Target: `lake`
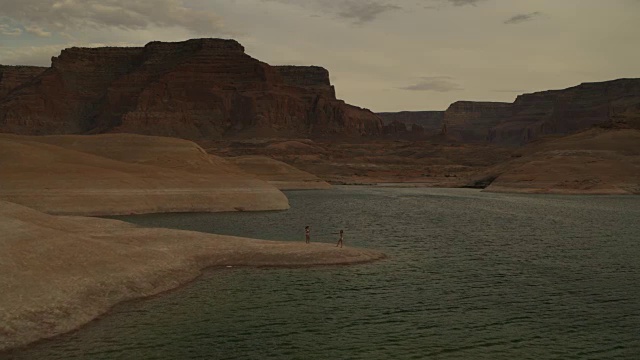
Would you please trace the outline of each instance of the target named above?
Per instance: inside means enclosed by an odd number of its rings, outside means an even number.
[[[145,226],[165,227],[276,240],[304,241],[304,225],[311,225],[312,241],[336,242],[339,229],[345,230],[345,245],[378,249],[388,253],[388,260],[364,265],[288,269],[244,268],[213,269],[189,285],[155,298],[118,305],[110,314],[80,330],[11,354],[15,359],[198,359],[640,359],[640,196],[575,196],[494,194],[465,189],[443,189],[340,187],[333,190],[287,192],[292,209],[284,212],[204,214],[159,214],[119,218]]]

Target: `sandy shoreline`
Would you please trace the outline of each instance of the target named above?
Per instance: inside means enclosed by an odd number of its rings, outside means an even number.
[[[0,303],[0,351],[21,347],[33,342],[72,331],[106,313],[117,303],[154,295],[176,288],[197,278],[204,269],[228,266],[252,266],[289,267],[352,264],[374,261],[386,257],[382,253],[371,250],[348,248],[338,249],[332,244],[293,242],[278,242],[166,229],[143,228],[116,220],[48,215],[19,205],[0,201],[0,228],[4,229],[0,243]]]

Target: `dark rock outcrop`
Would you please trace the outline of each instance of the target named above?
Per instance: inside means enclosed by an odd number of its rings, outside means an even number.
[[[459,101],[452,104],[444,113],[444,123],[446,127],[446,134],[450,138],[465,142],[486,142],[490,129],[509,118],[511,111],[511,104],[507,103],[493,102],[481,102]]]
[[[408,130],[408,126],[404,123],[396,120],[384,125],[383,128],[383,133],[386,135],[396,135],[406,133]]]
[[[143,47],[121,48],[74,48],[63,50],[61,55],[52,59],[52,66],[30,83],[12,91],[11,96],[0,97],[0,132],[12,132],[22,134],[75,134],[121,132],[178,137],[195,140],[211,139],[248,133],[257,136],[263,134],[287,136],[319,136],[335,134],[358,136],[376,135],[382,133],[382,120],[370,111],[349,105],[337,99],[329,80],[328,71],[318,67],[272,67],[245,54],[243,46],[233,40],[211,39],[196,39],[175,43],[152,42]]]
[[[16,89],[30,82],[36,77],[44,72],[47,69],[43,67],[27,66],[6,66],[0,65],[0,100]]]
[[[439,134],[443,125],[445,114],[443,111],[402,111],[400,112],[388,112],[378,113],[386,126],[390,125],[394,122],[398,122],[404,124],[410,129],[413,125],[418,125],[427,134]]]
[[[275,69],[282,78],[285,83],[297,87],[303,87],[313,91],[319,95],[323,95],[329,98],[335,98],[335,88],[331,85],[329,71],[324,68],[316,66],[274,66]]]

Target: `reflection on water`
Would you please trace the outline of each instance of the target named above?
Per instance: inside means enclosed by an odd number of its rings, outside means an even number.
[[[489,194],[468,190],[369,188],[348,187],[327,191],[288,192],[293,209],[286,212],[211,214],[166,214],[122,218],[146,226],[159,226],[279,240],[304,241],[304,225],[312,225],[312,241],[336,242],[336,230],[345,229],[345,245],[383,249],[390,257],[387,261],[366,265],[304,269],[217,269],[182,289],[151,299],[118,306],[112,314],[78,331],[12,355],[19,359],[148,359],[333,359],[638,359],[640,347],[640,197],[537,196]]]

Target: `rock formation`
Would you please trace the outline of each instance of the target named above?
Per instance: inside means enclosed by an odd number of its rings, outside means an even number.
[[[177,43],[152,42],[141,48],[69,48],[52,59],[52,66],[32,82],[10,92],[10,96],[0,97],[0,131],[22,134],[76,134],[118,132],[180,137],[195,140],[218,138],[225,136],[240,136],[244,133],[289,136],[318,136],[336,133],[357,136],[379,134],[382,130],[382,122],[379,117],[367,110],[349,105],[336,98],[326,70],[318,67],[272,67],[247,55],[240,44],[232,40],[210,39],[196,39]]]
[[[110,215],[165,212],[200,212],[268,210],[283,210],[289,207],[287,198],[277,188],[244,172],[220,158],[209,155],[202,148],[186,140],[125,134],[110,134],[90,136],[67,135],[63,136],[24,136],[0,134],[0,199],[24,205],[46,213],[72,215]]]
[[[546,135],[567,135],[591,128],[596,125],[618,126],[622,124],[632,128],[640,128],[640,79],[620,79],[597,83],[585,83],[568,89],[546,91],[518,96],[514,103],[459,101],[452,104],[443,114],[443,118],[438,126],[439,112],[417,112],[379,113],[385,122],[387,132],[399,131],[399,127],[392,123],[396,121],[405,124],[417,124],[423,126],[426,133],[442,128],[442,132],[449,138],[463,142],[489,142],[499,145],[523,145]]]
[[[335,88],[331,84],[328,70],[317,66],[273,66],[277,72],[281,77],[284,83],[295,87],[302,87],[310,90],[317,95],[321,95],[330,98],[335,98]]]
[[[36,77],[44,72],[47,68],[31,66],[4,66],[0,65],[0,99],[5,97],[11,92],[18,88],[27,84]]]
[[[394,122],[404,123],[409,130],[414,125],[420,126],[426,134],[438,134],[441,130],[444,121],[445,113],[441,111],[402,111],[400,112],[392,112],[376,113],[381,117],[384,122],[385,126],[391,125]]]
[[[543,135],[554,134],[565,135],[589,128],[595,125],[613,122],[623,122],[632,127],[640,127],[640,79],[621,79],[604,82],[594,83],[585,83],[568,89],[547,91],[518,96],[512,107],[512,115],[493,128],[489,134],[489,140],[494,143],[511,144],[520,145],[536,139]]]
[[[507,103],[493,102],[481,102],[459,101],[454,103],[445,111],[444,118],[444,122],[446,125],[447,137],[464,142],[486,142],[488,139],[489,131],[495,126],[509,117],[511,113],[511,104]]]

